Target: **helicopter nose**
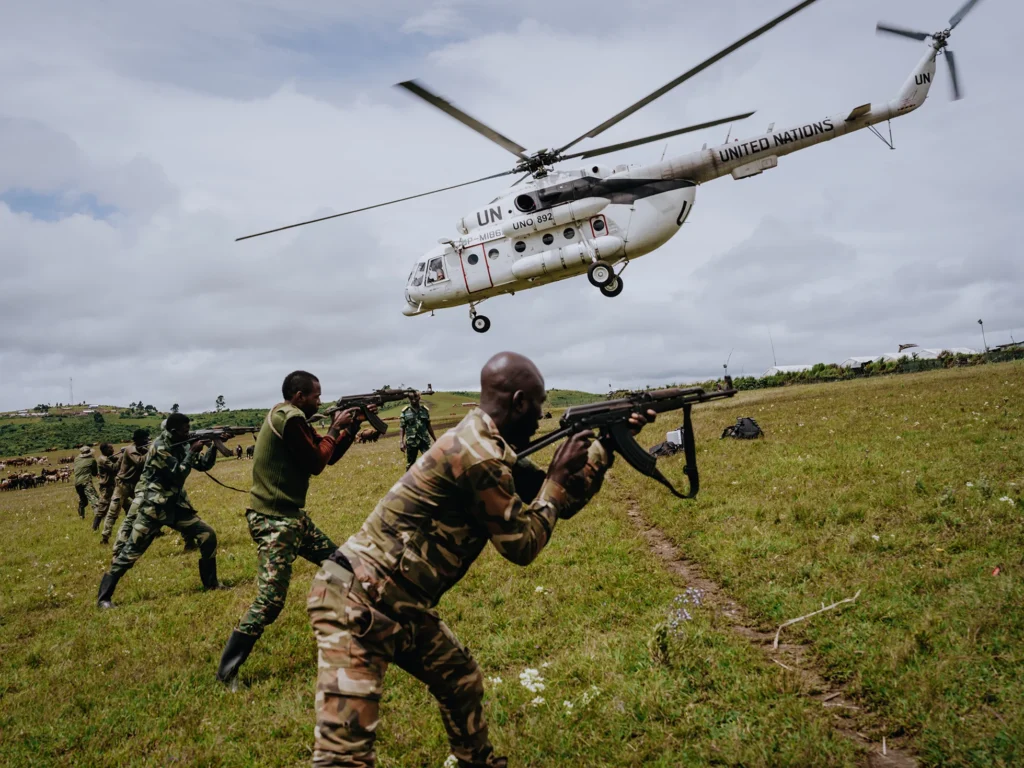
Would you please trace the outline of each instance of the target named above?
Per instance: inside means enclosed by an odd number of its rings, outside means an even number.
[[[407,300],[402,310],[402,314],[406,316],[413,316],[420,313],[420,308],[419,303],[415,304]]]

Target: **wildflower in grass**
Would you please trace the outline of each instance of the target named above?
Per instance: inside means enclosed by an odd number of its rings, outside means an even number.
[[[878,541],[880,540],[880,536],[878,535],[872,535],[871,538],[876,541]]]
[[[567,715],[571,713],[573,709],[573,704],[570,700],[565,700],[561,703],[563,704],[564,711]]]
[[[496,686],[502,684],[502,678],[499,676],[495,676],[487,678],[487,682],[492,685]]]
[[[542,586],[539,585],[535,587],[535,593],[542,594],[547,594],[552,591]]]
[[[455,756],[450,754],[446,759],[443,764],[443,768],[456,768],[458,764],[458,760]]]
[[[1014,500],[1007,496],[1004,496],[999,499],[999,501],[1008,503],[1012,506],[1016,505],[1015,504]]]
[[[533,707],[537,707],[545,703],[545,698],[538,696],[532,699],[530,703]]]
[[[972,488],[974,487],[974,484],[971,482],[967,482],[965,487]]]
[[[519,675],[521,685],[532,693],[537,693],[542,692],[545,688],[543,678],[537,669],[527,668]]]
[[[601,693],[600,689],[596,685],[592,685],[588,690],[584,692],[580,700],[581,706],[586,706]]]

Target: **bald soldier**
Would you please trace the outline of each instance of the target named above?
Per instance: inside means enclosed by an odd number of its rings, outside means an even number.
[[[531,361],[511,352],[494,356],[481,371],[481,403],[457,426],[440,437],[389,491],[359,530],[325,562],[315,578],[306,604],[319,649],[313,765],[370,768],[376,764],[374,742],[385,671],[393,663],[426,684],[438,703],[452,753],[462,768],[476,766],[505,767],[508,760],[494,755],[482,709],[483,676],[477,664],[433,609],[443,594],[459,581],[489,541],[504,558],[524,567],[534,560],[550,539],[557,521],[574,516],[599,489],[613,457],[608,447],[588,433],[576,435],[559,446],[546,473],[516,457],[537,429],[546,395],[543,377]],[[630,420],[635,433],[648,420],[636,413]]]

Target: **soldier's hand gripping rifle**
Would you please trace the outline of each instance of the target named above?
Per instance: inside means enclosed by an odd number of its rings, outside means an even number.
[[[568,408],[561,417],[559,429],[538,439],[516,455],[521,458],[576,433],[587,430],[596,430],[603,441],[622,456],[636,470],[666,486],[678,498],[693,499],[699,491],[699,479],[691,414],[693,404],[734,396],[736,391],[727,380],[728,389],[707,392],[699,387],[665,389],[632,393],[627,397]],[[659,413],[671,412],[682,408],[684,417],[683,434],[683,445],[686,464],[684,468],[689,484],[688,494],[682,494],[661,474],[656,465],[656,458],[652,456],[637,443],[630,428],[629,420],[632,413],[644,414],[649,410]]]
[[[388,425],[376,415],[370,406],[382,407],[388,403],[404,400],[415,394],[426,395],[434,395],[433,391],[428,384],[427,390],[403,389],[380,389],[368,394],[363,394],[342,396],[335,405],[323,412],[310,417],[307,421],[312,422],[324,418],[329,418],[336,412],[355,407],[360,408],[364,419],[369,423],[381,434],[385,434],[388,429]]]
[[[224,441],[238,435],[258,432],[259,427],[232,426],[224,426],[194,430],[189,432],[186,442],[191,444],[197,441],[210,441],[218,452],[223,456],[229,457],[235,455],[225,446]]]

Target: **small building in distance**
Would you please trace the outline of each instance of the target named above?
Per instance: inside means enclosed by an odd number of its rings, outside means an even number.
[[[782,373],[798,373],[812,370],[813,365],[776,365],[766,370],[762,375],[763,377],[767,377]]]

